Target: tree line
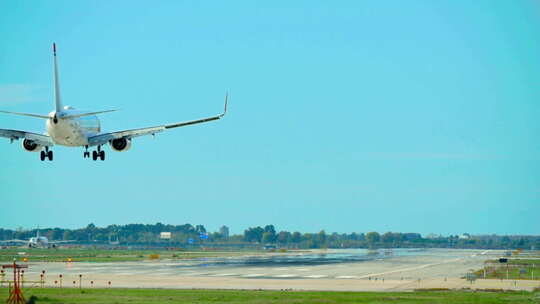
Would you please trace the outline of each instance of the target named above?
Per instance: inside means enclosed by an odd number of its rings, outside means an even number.
[[[297,231],[279,231],[272,225],[250,227],[244,230],[243,234],[231,235],[224,235],[219,232],[208,232],[203,225],[167,225],[158,223],[154,224],[111,225],[104,227],[96,227],[93,223],[79,229],[47,228],[39,229],[40,235],[45,236],[52,240],[73,240],[79,243],[116,243],[124,245],[165,245],[178,246],[203,244],[207,246],[217,245],[222,246],[265,246],[294,249],[331,248],[466,248],[493,249],[540,249],[540,236],[510,235],[452,235],[448,236],[430,235],[424,237],[418,233],[387,232],[383,233],[376,232],[328,233],[324,230],[314,233],[304,233]],[[20,228],[13,230],[0,228],[0,240],[21,239],[26,240],[36,235],[38,229],[26,230]],[[160,232],[171,232],[171,240],[160,240]]]

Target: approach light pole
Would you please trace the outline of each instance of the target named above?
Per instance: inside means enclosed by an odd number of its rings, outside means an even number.
[[[21,285],[22,277],[21,272],[23,268],[28,268],[28,265],[24,265],[16,264],[16,260],[14,259],[12,264],[2,265],[2,269],[13,268],[13,278],[14,276],[13,285],[13,289],[10,288],[9,293],[9,297],[6,302],[8,304],[22,304],[26,303],[24,296],[22,292]]]

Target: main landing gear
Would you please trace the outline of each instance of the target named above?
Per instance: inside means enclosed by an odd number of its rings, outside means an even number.
[[[90,152],[88,152],[88,145],[86,145],[85,148],[85,152],[83,152],[83,157],[85,158],[89,158],[90,156]]]
[[[95,161],[99,159],[103,161],[105,160],[105,151],[103,151],[101,150],[101,146],[97,146],[97,150],[93,151],[92,154],[92,159]],[[83,153],[83,157],[86,158],[90,158],[90,153],[88,150],[88,146],[85,146],[86,151]]]
[[[48,158],[49,161],[53,161],[53,151],[51,150],[46,146],[45,149],[45,151],[42,150],[40,154],[40,158],[42,162],[43,161]]]
[[[105,151],[93,151],[92,154],[92,158],[95,162],[98,158],[101,159],[103,162],[105,159]]]

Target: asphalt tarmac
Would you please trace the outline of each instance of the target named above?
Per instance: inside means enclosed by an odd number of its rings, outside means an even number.
[[[190,260],[169,260],[134,262],[104,263],[79,262],[75,263],[31,263],[26,275],[29,278],[38,278],[41,271],[45,270],[46,286],[59,286],[61,274],[64,286],[78,286],[81,274],[87,288],[90,281],[96,282],[94,286],[107,286],[108,282],[117,287],[156,288],[185,288],[272,289],[335,290],[408,290],[420,288],[432,288],[447,287],[458,288],[469,287],[463,278],[468,272],[481,268],[485,260],[501,256],[502,251],[435,249],[401,249],[370,251],[362,249],[330,249],[306,252],[265,254],[256,256],[247,256],[223,258],[209,258]],[[515,283],[495,280],[486,280],[482,283],[485,288],[530,289],[529,283],[519,286]]]
[[[191,260],[173,261],[158,261],[103,263],[32,263],[28,273],[38,273],[45,270],[48,275],[55,276],[61,274],[68,275],[79,274],[140,275],[190,276],[262,278],[287,279],[309,278],[313,279],[322,278],[369,278],[388,279],[442,277],[462,277],[471,269],[476,269],[481,267],[484,260],[489,257],[500,256],[498,252],[475,250],[421,249],[401,249],[370,251],[362,249],[315,250],[311,252],[275,254],[258,256],[249,256],[225,258],[207,258]]]

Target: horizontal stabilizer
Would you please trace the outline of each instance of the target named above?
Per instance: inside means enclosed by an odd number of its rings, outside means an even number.
[[[117,111],[119,110],[114,109],[116,110],[109,110],[94,112],[85,113],[79,114],[67,115],[60,117],[63,118],[74,118],[87,116],[91,116],[95,115],[100,114]]]
[[[0,111],[0,113],[14,114],[15,115],[26,116],[38,118],[49,119],[49,116],[45,115],[32,114],[26,113],[13,112],[5,111]]]

